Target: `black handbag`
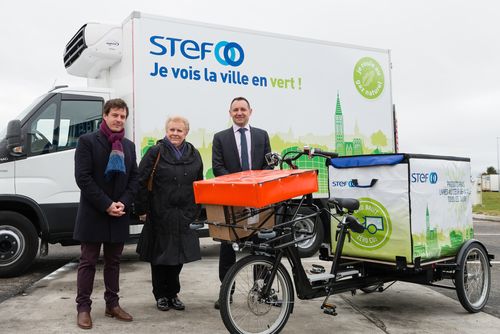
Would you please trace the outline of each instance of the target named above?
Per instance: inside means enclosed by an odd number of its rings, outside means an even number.
[[[143,225],[143,228],[138,240],[136,251],[139,255],[139,259],[146,262],[151,262],[153,257],[155,244],[155,235],[150,220],[147,218]]]
[[[153,188],[154,174],[155,176],[156,168],[157,167],[160,157],[160,149],[159,149],[152,171],[148,179],[147,184],[147,188],[149,192],[151,192]]]

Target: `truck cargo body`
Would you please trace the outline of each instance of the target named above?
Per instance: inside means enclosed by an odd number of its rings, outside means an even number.
[[[36,254],[40,237],[45,254],[47,243],[73,244],[72,233],[79,196],[73,173],[74,151],[79,135],[97,130],[103,102],[110,98],[123,98],[131,108],[125,135],[135,142],[138,162],[148,148],[165,135],[165,122],[168,116],[181,115],[190,121],[190,129],[187,140],[197,147],[203,159],[205,179],[213,177],[211,166],[211,144],[214,133],[230,127],[229,104],[235,96],[245,96],[253,109],[250,125],[267,130],[270,136],[272,150],[282,153],[306,145],[337,152],[341,155],[394,153],[396,145],[391,87],[391,64],[389,50],[356,46],[180,20],[133,12],[121,25],[85,24],[66,45],[64,60],[68,73],[87,78],[89,88],[58,87],[38,99],[0,134],[0,237],[7,237],[0,250],[0,275],[16,274],[27,268]],[[302,167],[319,169],[319,192],[315,195],[318,201],[329,196],[327,169],[322,161],[302,161]],[[310,252],[315,251],[328,231],[324,230],[318,238],[302,246]],[[131,233],[139,233],[141,225],[131,225]],[[321,229],[329,229],[329,221]]]

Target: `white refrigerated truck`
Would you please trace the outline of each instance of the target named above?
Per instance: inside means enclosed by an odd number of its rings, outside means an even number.
[[[335,151],[342,155],[393,153],[396,145],[391,85],[390,51],[180,20],[133,12],[121,25],[85,24],[65,46],[64,64],[69,74],[88,78],[88,88],[56,87],[36,100],[0,132],[0,276],[15,275],[27,269],[39,250],[42,255],[47,253],[49,243],[73,244],[72,233],[79,197],[79,190],[74,181],[74,149],[80,135],[96,130],[100,121],[103,102],[108,98],[122,97],[131,108],[126,130],[127,136],[135,142],[139,160],[145,151],[164,135],[164,123],[168,115],[183,115],[189,119],[191,128],[188,138],[199,150],[204,160],[205,177],[211,177],[211,142],[214,133],[231,125],[228,113],[229,104],[234,96],[244,96],[251,102],[253,110],[251,124],[269,131],[273,151],[281,152],[306,145]],[[317,227],[317,236],[301,244],[303,255],[313,253],[329,230],[328,218],[324,217],[324,225]],[[319,169],[320,190],[315,199],[321,205],[328,192],[327,172],[322,161],[311,161],[308,165]],[[312,230],[314,222],[305,220],[303,228]],[[141,225],[131,225],[131,234],[140,231]]]

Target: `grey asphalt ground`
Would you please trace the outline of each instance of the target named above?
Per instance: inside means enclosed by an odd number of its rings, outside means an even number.
[[[75,291],[76,285],[76,263],[72,262],[37,282],[22,295],[15,296],[0,304],[0,326],[2,333],[80,333],[84,332],[109,333],[226,333],[219,312],[212,307],[218,294],[219,284],[217,272],[218,262],[217,246],[211,239],[202,239],[202,250],[203,260],[185,265],[181,275],[181,292],[179,296],[187,306],[185,311],[170,310],[166,312],[157,311],[152,295],[149,264],[137,261],[135,256],[124,256],[121,268],[121,306],[134,316],[134,322],[125,323],[104,316],[102,262],[96,274],[92,313],[94,328],[89,331],[80,330],[76,325]],[[497,333],[500,326],[500,319],[485,313],[470,314],[464,310],[458,301],[423,286],[399,282],[383,293],[365,294],[361,292],[353,296],[349,293],[334,296],[331,300],[337,305],[338,316],[325,315],[320,309],[322,298],[306,301],[298,300],[283,333]],[[313,257],[304,260],[305,267],[321,262]],[[125,253],[133,254],[134,245],[128,245]]]

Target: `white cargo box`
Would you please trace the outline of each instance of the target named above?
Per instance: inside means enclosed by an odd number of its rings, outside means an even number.
[[[482,189],[483,191],[487,191],[498,192],[499,190],[499,175],[497,174],[492,174],[488,175],[482,175],[481,178]]]
[[[343,252],[344,256],[396,263],[396,257],[405,258],[407,263],[411,264],[417,261],[426,262],[454,256],[465,241],[473,237],[470,159],[466,158],[408,154],[391,154],[389,155],[373,155],[335,158],[330,160],[329,175],[330,196],[355,198],[360,201],[360,209],[354,214],[365,227],[364,232],[359,234],[351,232],[351,242],[346,241]],[[332,241],[335,247],[335,228],[332,228]]]

